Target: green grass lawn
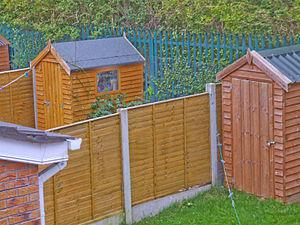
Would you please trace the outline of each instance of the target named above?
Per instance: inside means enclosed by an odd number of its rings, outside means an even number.
[[[209,225],[237,224],[235,219],[233,210],[231,206],[231,203],[228,198],[228,194],[227,190],[222,188],[223,189],[215,189],[202,193],[195,198],[184,202],[175,204],[161,212],[160,214],[154,217],[146,219],[136,224],[137,225],[198,225],[204,224]],[[234,196],[237,210],[239,214],[242,225],[271,225],[300,224],[300,204],[285,205],[277,201],[271,200],[263,200],[251,195],[236,191],[234,191]]]

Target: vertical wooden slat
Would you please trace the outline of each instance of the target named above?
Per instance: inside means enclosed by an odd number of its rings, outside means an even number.
[[[239,79],[232,79],[232,105],[233,125],[233,129],[232,127],[233,135],[233,146],[232,150],[233,160],[233,169],[234,181],[236,188],[240,189],[243,187],[242,176],[243,167],[242,158],[242,143],[241,141],[242,137],[241,133],[242,129],[241,122],[242,118],[241,111],[241,107],[240,105],[242,101],[241,94],[241,83]]]
[[[263,197],[269,197],[269,188],[270,184],[269,179],[270,179],[269,172],[270,174],[269,167],[269,150],[267,146],[268,139],[269,135],[269,127],[268,120],[269,122],[268,99],[268,84],[264,83],[259,83],[260,99],[260,135],[261,139],[260,140],[261,162],[261,187],[262,191],[261,193]]]
[[[93,141],[92,134],[93,134],[92,129],[92,123],[90,120],[88,123],[88,131],[89,149],[90,159],[89,163],[90,167],[90,178],[91,196],[91,211],[92,219],[95,219],[95,215],[94,198],[94,177],[93,164],[94,158],[93,160],[93,156],[92,139]]]
[[[188,186],[187,176],[188,170],[187,159],[188,161],[187,148],[187,125],[186,116],[187,112],[186,111],[187,105],[185,97],[183,100],[183,130],[184,136],[183,134],[184,142],[184,185],[186,189]]]
[[[259,196],[261,195],[261,181],[260,183],[261,177],[260,179],[261,171],[260,150],[260,129],[259,131],[260,123],[260,116],[259,111],[260,107],[259,100],[259,91],[258,87],[259,83],[255,81],[251,81],[250,91],[251,97],[250,96],[251,102],[251,106],[250,110],[251,114],[251,133],[252,139],[251,147],[252,153],[251,151],[252,168],[253,172],[252,175],[253,179],[252,180],[252,192]]]
[[[269,116],[268,120],[269,128],[269,132],[268,137],[269,135],[269,140],[273,142],[274,140],[274,124],[273,105],[273,86],[272,84],[268,84],[268,110]],[[270,182],[269,187],[270,185],[269,197],[270,197],[274,198],[275,194],[274,185],[274,177],[275,173],[274,172],[274,144],[272,144],[269,148],[269,170]]]
[[[243,167],[243,174],[242,172],[243,180],[243,189],[247,192],[251,193],[252,189],[252,184],[251,186],[252,181],[251,172],[251,146],[250,139],[251,141],[250,132],[251,127],[250,120],[250,88],[249,81],[247,80],[242,80],[241,84],[242,100],[241,102],[242,106],[242,141],[243,145],[242,145]]]
[[[156,173],[156,134],[155,129],[154,112],[154,103],[151,107],[152,121],[152,125],[153,141],[153,196],[156,197],[157,195],[156,185],[157,183],[156,176],[157,178]]]
[[[11,85],[7,88],[9,88],[10,98],[10,115],[12,123],[15,123],[14,115],[13,104],[13,96],[12,85]],[[10,76],[10,72],[8,75],[9,80],[12,80]]]

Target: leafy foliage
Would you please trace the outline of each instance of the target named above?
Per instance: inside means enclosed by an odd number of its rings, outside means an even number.
[[[188,63],[183,60],[177,62],[171,67],[166,67],[163,74],[163,77],[155,79],[152,81],[154,85],[149,87],[147,91],[151,99],[160,100],[182,96],[184,96],[199,93],[205,91],[205,84],[211,82],[215,82],[215,75],[220,69],[221,65],[202,65],[197,68],[201,68],[195,72],[192,67],[188,65]],[[154,95],[155,92],[154,87],[157,91],[157,96]]]
[[[12,25],[35,30],[40,31],[46,34],[48,38],[57,40],[64,37],[65,35],[69,35],[73,38],[78,38],[80,31],[79,27],[83,25],[90,24],[96,27],[113,26],[142,27],[152,29],[166,29],[180,31],[200,32],[211,31],[242,33],[296,33],[300,32],[300,0],[290,0],[282,1],[264,0],[260,1],[254,0],[217,0],[213,1],[201,0],[192,1],[190,0],[159,0],[155,1],[147,0],[33,0],[2,0],[0,3],[0,11],[5,13],[0,13],[0,22]]]
[[[120,94],[114,95],[106,94],[97,97],[95,102],[91,105],[92,112],[89,116],[90,118],[94,118],[112,114],[118,112],[116,111],[120,108],[124,108],[143,104],[145,102],[141,100],[139,101],[135,101],[128,103],[126,103],[124,94]]]

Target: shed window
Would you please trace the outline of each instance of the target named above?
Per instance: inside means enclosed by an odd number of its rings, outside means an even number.
[[[117,91],[118,89],[118,71],[116,70],[112,70],[114,71],[110,71],[102,72],[97,74],[97,88],[98,92],[102,92]]]

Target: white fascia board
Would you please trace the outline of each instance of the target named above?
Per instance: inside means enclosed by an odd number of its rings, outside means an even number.
[[[34,143],[22,141],[19,141],[12,139],[0,137],[0,159],[13,161],[34,164],[47,164],[65,161],[69,160],[68,159],[68,150],[69,146],[67,141],[54,143]]]

